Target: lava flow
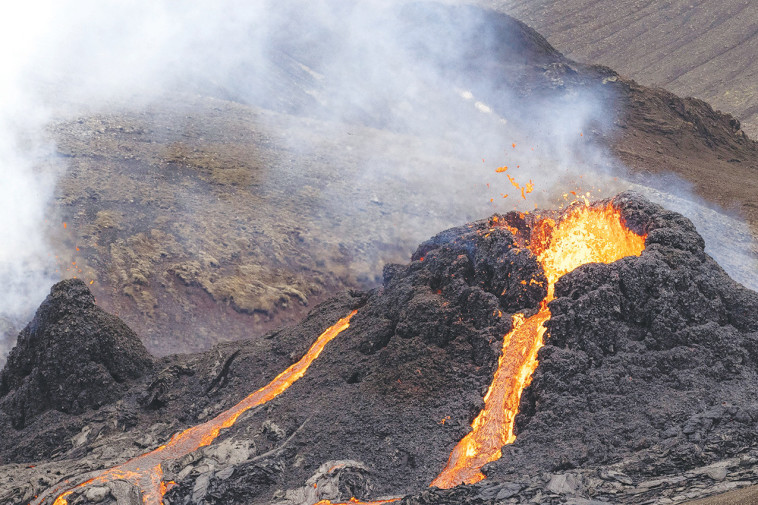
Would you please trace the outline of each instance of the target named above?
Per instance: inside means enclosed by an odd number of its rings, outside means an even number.
[[[321,500],[313,505],[383,505],[388,503],[392,503],[396,502],[400,500],[400,498],[396,498],[385,500],[380,500],[365,502],[352,498],[347,502],[332,502],[329,500]]]
[[[538,313],[528,318],[521,314],[514,316],[513,329],[505,336],[501,356],[491,385],[485,397],[485,407],[472,423],[472,430],[455,446],[444,469],[430,485],[442,488],[449,488],[461,484],[475,483],[485,478],[481,470],[484,465],[501,458],[501,447],[516,440],[513,430],[522,390],[531,382],[531,376],[537,366],[537,352],[544,344],[545,322],[551,317],[547,304],[554,298],[554,286],[558,279],[583,264],[600,262],[609,263],[627,256],[639,256],[644,249],[646,237],[635,234],[624,226],[620,214],[611,204],[604,207],[581,206],[570,210],[557,222],[549,217],[535,223],[529,242],[529,247],[543,267],[548,283],[547,295],[542,302]]]
[[[67,497],[77,490],[95,484],[102,484],[110,481],[123,480],[131,483],[142,491],[142,498],[145,505],[162,505],[164,494],[169,488],[163,480],[162,463],[182,457],[212,443],[222,429],[231,427],[242,414],[252,408],[265,403],[287,390],[292,384],[303,376],[310,365],[320,354],[326,345],[341,332],[349,327],[349,321],[356,312],[354,311],[323,332],[300,360],[289,367],[267,385],[248,396],[231,408],[221,413],[211,420],[175,434],[168,443],[151,451],[112,468],[79,476],[79,482],[64,481],[51,488],[31,502],[31,505],[40,505],[50,496],[57,494],[53,505],[68,505]]]

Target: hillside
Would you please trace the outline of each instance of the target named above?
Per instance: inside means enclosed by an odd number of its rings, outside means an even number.
[[[633,2],[615,2],[604,0],[574,0],[557,2],[552,0],[517,0],[508,2],[490,1],[482,3],[514,16],[540,32],[557,48],[569,57],[576,60],[607,65],[645,85],[662,87],[680,96],[692,96],[706,101],[719,110],[730,113],[741,122],[745,132],[753,138],[758,138],[758,66],[755,56],[758,52],[758,6],[752,0],[726,0],[719,2],[680,0],[645,0]]]
[[[161,98],[146,109],[131,107],[60,119],[49,130],[66,171],[58,186],[57,209],[68,228],[52,227],[62,275],[84,277],[104,308],[119,314],[139,334],[152,352],[199,351],[214,343],[256,334],[299,320],[312,304],[344,288],[368,288],[378,284],[383,263],[406,260],[416,243],[439,230],[497,211],[564,204],[571,191],[602,197],[631,186],[658,189],[657,196],[689,214],[706,237],[709,252],[744,283],[754,286],[755,259],[750,233],[724,215],[688,201],[694,195],[744,218],[758,231],[758,149],[730,117],[714,111],[708,104],[639,85],[607,68],[581,65],[568,60],[528,27],[508,17],[461,6],[443,10],[433,4],[404,11],[401,47],[430,67],[419,72],[428,93],[405,97],[405,108],[390,107],[393,95],[375,95],[371,101],[345,102],[338,94],[344,86],[314,54],[330,50],[328,36],[318,52],[290,40],[270,57],[280,79],[261,99],[240,94],[237,88],[197,79],[192,90]],[[587,93],[600,111],[588,131],[570,131],[544,114],[545,102],[570,110],[575,96]],[[428,42],[442,38],[452,20],[464,20],[458,54],[435,53]],[[521,197],[506,177],[521,185],[532,179],[535,191]],[[445,75],[446,86],[431,86],[426,75]],[[460,89],[473,90],[474,99],[461,98]],[[494,171],[505,163],[512,166],[506,174]],[[338,105],[343,119],[331,117]]]

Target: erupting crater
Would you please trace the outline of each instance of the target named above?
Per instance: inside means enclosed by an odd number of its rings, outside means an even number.
[[[531,383],[531,377],[538,364],[537,355],[544,342],[545,323],[550,317],[549,302],[553,300],[555,284],[560,277],[587,263],[610,263],[627,256],[639,256],[645,247],[645,236],[638,235],[626,228],[619,212],[611,203],[604,206],[574,205],[558,218],[536,217],[528,236],[495,216],[491,222],[492,226],[505,226],[527,247],[537,256],[547,279],[547,295],[541,303],[537,313],[527,318],[525,314],[516,314],[513,319],[513,329],[504,337],[502,351],[494,378],[484,399],[485,407],[472,423],[472,430],[455,446],[443,471],[432,481],[431,486],[446,488],[478,482],[486,477],[480,470],[484,465],[501,458],[501,448],[515,440],[514,423],[523,389]]]
[[[554,285],[562,276],[587,263],[610,263],[627,256],[639,256],[645,247],[646,236],[639,235],[628,229],[619,210],[609,203],[575,205],[562,212],[549,212],[542,214],[511,213],[504,216],[494,216],[476,232],[485,235],[496,232],[509,237],[511,233],[518,249],[531,251],[532,262],[536,259],[542,269],[534,268],[534,278],[521,280],[520,284],[531,290],[536,284],[541,290],[526,307],[531,306],[546,292],[535,313],[523,312],[514,315],[511,329],[503,338],[502,347],[494,377],[484,398],[484,407],[473,422],[471,431],[457,443],[441,473],[431,481],[430,486],[444,489],[477,482],[485,478],[481,470],[484,465],[500,458],[502,447],[515,441],[514,423],[523,390],[529,385],[537,364],[538,351],[543,345],[546,321],[552,317],[548,305],[554,298]],[[163,471],[166,463],[182,457],[212,443],[223,429],[231,427],[243,413],[280,395],[302,376],[328,343],[349,326],[354,311],[323,332],[303,357],[268,384],[209,421],[175,434],[166,444],[131,460],[106,470],[92,472],[62,481],[34,499],[30,505],[39,505],[53,501],[53,505],[67,505],[69,497],[92,485],[99,485],[118,480],[127,481],[142,491],[142,502],[148,505],[162,505],[164,495],[175,483],[164,482]],[[371,504],[388,503],[397,499],[362,502],[352,498],[350,504]],[[322,500],[318,504],[325,505],[333,502]]]

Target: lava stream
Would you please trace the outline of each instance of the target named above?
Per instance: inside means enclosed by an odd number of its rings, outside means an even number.
[[[432,481],[431,486],[450,488],[460,484],[471,484],[486,478],[481,469],[484,465],[501,458],[501,447],[516,440],[513,431],[522,391],[531,381],[531,377],[538,364],[537,353],[544,344],[545,322],[551,317],[547,304],[554,298],[554,286],[558,279],[584,263],[610,263],[627,256],[639,256],[644,249],[646,237],[635,234],[624,225],[618,210],[609,204],[604,207],[583,206],[572,209],[557,222],[549,218],[537,222],[529,239],[529,246],[543,267],[548,283],[547,294],[538,313],[526,319],[520,314],[514,316],[513,329],[505,336],[501,356],[491,385],[484,399],[485,407],[472,423],[472,430],[454,448],[443,471]]]
[[[443,471],[432,481],[431,486],[447,489],[463,483],[468,484],[477,482],[485,478],[480,469],[485,464],[499,459],[501,455],[501,447],[514,441],[515,437],[513,433],[514,421],[523,389],[530,383],[532,373],[537,365],[537,352],[543,344],[542,339],[545,329],[542,325],[550,316],[549,310],[545,307],[538,314],[526,319],[520,314],[514,316],[514,328],[505,336],[497,370],[487,393],[484,398],[485,407],[473,421],[472,430],[454,448]]]
[[[329,500],[321,500],[313,505],[381,505],[396,502],[401,500],[401,498],[394,498],[386,500],[378,500],[367,502],[365,502],[352,498],[347,502],[332,502]]]
[[[328,343],[349,326],[349,321],[357,311],[354,311],[323,332],[300,360],[289,367],[266,386],[249,395],[233,407],[221,413],[211,420],[175,434],[168,443],[113,468],[80,476],[78,485],[67,480],[58,484],[33,500],[30,505],[40,505],[50,496],[57,494],[53,505],[68,505],[67,497],[77,490],[93,484],[103,484],[110,481],[123,480],[131,483],[142,491],[143,504],[148,505],[161,505],[168,487],[163,481],[162,462],[182,457],[212,443],[222,429],[231,427],[242,414],[251,408],[264,404],[285,391],[296,381],[302,377],[312,362],[317,358]]]

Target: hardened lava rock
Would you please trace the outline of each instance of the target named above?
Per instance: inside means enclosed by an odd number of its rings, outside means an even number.
[[[104,469],[166,442],[173,434],[208,420],[267,383],[300,357],[322,331],[355,308],[349,327],[327,345],[302,378],[276,398],[244,415],[208,446],[162,466],[164,480],[176,482],[166,495],[167,503],[243,504],[312,503],[312,498],[340,500],[403,496],[407,505],[454,504],[539,503],[643,503],[659,488],[635,488],[639,481],[671,478],[673,490],[689,471],[695,484],[709,478],[731,479],[731,469],[696,470],[710,464],[758,455],[758,295],[733,282],[703,250],[703,241],[689,221],[631,192],[597,205],[615,205],[627,227],[647,237],[644,252],[609,264],[586,264],[559,279],[535,376],[522,395],[515,443],[504,447],[502,459],[485,466],[486,481],[445,490],[428,487],[480,410],[514,313],[534,314],[545,295],[546,277],[527,243],[541,222],[536,213],[499,215],[442,232],[420,246],[408,264],[385,267],[383,285],[368,293],[348,292],[318,306],[298,325],[245,341],[222,344],[205,353],[161,358],[150,369],[150,358],[121,339],[110,347],[119,356],[114,369],[147,371],[142,379],[120,383],[100,374],[120,391],[99,401],[112,403],[95,411],[93,400],[70,407],[77,398],[100,398],[100,384],[89,384],[70,363],[99,363],[106,371],[111,353],[91,353],[117,324],[97,310],[83,285],[72,281],[57,286],[21,339],[3,375],[0,423],[4,463],[40,461],[40,471],[7,464],[0,473],[1,500],[20,505],[50,484],[36,484],[51,468],[76,474],[85,459],[87,468]],[[58,403],[57,416],[9,427],[13,399],[21,408],[30,403],[31,391]],[[49,392],[39,380],[62,372],[70,390]],[[19,451],[28,439],[35,439],[37,460]],[[736,479],[757,481],[748,466]],[[539,216],[560,219],[561,211],[540,211]],[[350,460],[344,468],[325,463]],[[65,438],[57,433],[72,424]]]
[[[546,292],[546,281],[533,253],[518,244],[511,231],[486,219],[443,232],[420,245],[408,265],[391,265],[384,269],[384,285],[364,295],[348,328],[332,341],[297,383],[258,412],[240,420],[229,433],[251,433],[260,452],[272,455],[261,460],[253,456],[230,473],[216,472],[205,476],[176,469],[177,475],[186,475],[166,497],[171,500],[203,500],[208,504],[301,503],[302,487],[324,462],[345,459],[360,461],[367,467],[362,475],[371,486],[352,485],[331,495],[321,484],[309,492],[320,499],[345,501],[354,496],[362,501],[389,495],[401,495],[427,486],[443,467],[453,446],[470,428],[470,423],[480,410],[497,362],[503,337],[511,328],[511,315],[517,311],[536,311]],[[199,479],[207,480],[207,494],[191,496]],[[274,422],[283,431],[277,436],[265,427]],[[229,376],[242,378],[235,362]],[[299,332],[312,338],[318,332]]]
[[[0,407],[11,420],[14,428],[22,428],[42,412],[53,409],[72,415],[80,414],[89,409],[96,409],[117,399],[128,389],[130,380],[138,378],[151,369],[152,359],[136,334],[117,317],[105,312],[96,305],[94,298],[82,280],[68,279],[53,286],[50,294],[38,309],[34,318],[19,335],[17,344],[11,352],[4,370],[0,374]]]
[[[561,278],[556,285],[545,346],[539,351],[539,365],[521,401],[516,444],[505,448],[502,459],[488,467],[492,477],[538,471],[555,471],[636,460],[625,469],[632,475],[660,475],[711,463],[741,453],[758,443],[758,296],[734,281],[704,252],[704,242],[688,219],[651,203],[633,193],[623,193],[614,200],[632,229],[647,234],[646,248],[639,257],[628,257],[610,264],[586,264]]]

